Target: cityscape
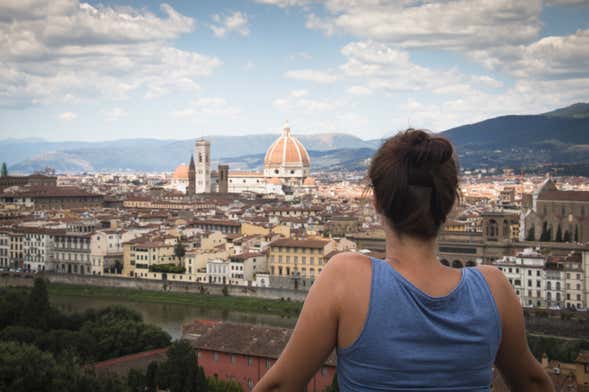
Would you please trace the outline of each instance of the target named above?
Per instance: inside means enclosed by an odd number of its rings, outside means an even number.
[[[386,233],[366,174],[374,155],[385,139],[406,128],[430,128],[454,144],[458,163],[460,196],[442,226],[435,245],[438,262],[456,270],[486,266],[498,268],[510,284],[522,305],[529,348],[559,391],[589,391],[589,117],[587,59],[587,2],[536,2],[536,8],[486,4],[490,24],[483,28],[472,21],[473,36],[454,30],[451,3],[461,12],[467,7],[459,2],[435,3],[442,25],[439,31],[394,31],[385,15],[420,13],[423,5],[376,2],[259,0],[188,6],[145,3],[144,8],[121,4],[68,1],[42,9],[0,0],[0,31],[14,39],[0,40],[0,64],[8,76],[0,82],[0,391],[250,391],[273,366],[288,342],[307,295],[332,258],[347,252],[386,259]],[[320,58],[325,65],[334,39],[346,63],[324,69],[289,69],[274,76],[262,55],[255,61],[241,53],[234,55],[245,64],[237,67],[233,57],[221,57],[241,44],[226,41],[255,39],[256,23],[276,30],[272,17],[285,25],[277,40],[299,32],[310,51],[279,52],[289,68]],[[219,79],[211,84],[235,95],[235,101],[200,94],[215,89],[202,80],[223,67],[231,69],[223,76],[239,87],[250,77],[262,87],[249,98]],[[336,350],[332,351],[309,381],[306,391],[338,391]],[[528,23],[529,32],[495,32],[497,40],[509,40],[503,48],[480,37],[505,21],[500,15],[507,10],[517,23]],[[324,98],[312,97],[313,87],[297,88],[263,108],[262,97],[279,92],[275,78],[317,85]],[[186,94],[190,107],[173,110],[168,122],[155,119]],[[440,64],[457,64],[444,70],[410,62],[433,57],[440,50]],[[491,391],[510,391],[500,372],[494,370]],[[92,24],[110,18],[116,34]],[[68,21],[62,31],[51,25],[51,15]],[[469,75],[474,61],[491,76]],[[197,53],[191,45],[203,38],[208,54]],[[435,100],[458,92],[467,94],[464,99]],[[368,17],[375,18],[383,30],[364,25]],[[283,48],[266,35],[270,52]],[[390,108],[392,120],[372,113]],[[568,14],[576,31],[562,26]],[[307,33],[322,37],[316,48]],[[224,48],[216,53],[214,39]],[[469,60],[454,60],[462,52]]]

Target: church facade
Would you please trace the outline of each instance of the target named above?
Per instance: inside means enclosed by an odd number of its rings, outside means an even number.
[[[228,165],[219,165],[218,170],[211,170],[210,157],[211,143],[203,139],[196,140],[195,149],[189,166],[183,165],[177,167],[172,177],[172,186],[176,189],[185,191],[187,195],[216,192],[225,193],[237,193],[248,192],[266,194],[308,193],[316,189],[316,183],[314,178],[310,176],[310,158],[306,149],[300,141],[292,135],[290,126],[286,123],[280,136],[270,145],[265,154],[263,171],[230,171]]]

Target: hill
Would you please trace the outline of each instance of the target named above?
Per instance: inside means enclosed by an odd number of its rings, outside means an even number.
[[[508,167],[530,171],[541,172],[554,167],[564,173],[589,173],[589,103],[577,103],[570,106],[538,115],[515,115],[503,116],[453,128],[440,133],[454,142],[459,154],[461,166],[468,169],[491,167]],[[28,173],[52,166],[59,172],[107,171],[172,171],[179,163],[187,163],[193,150],[194,140],[129,139],[99,142],[52,142],[36,139],[0,139],[0,160],[8,162],[9,171]],[[381,143],[379,139],[365,140],[353,135],[338,133],[296,135],[310,152],[314,170],[364,169],[367,160]],[[270,144],[277,138],[278,134],[256,134],[239,136],[204,136],[212,145],[211,151],[213,166],[220,162],[226,163],[235,169],[254,169],[263,167],[263,155]]]

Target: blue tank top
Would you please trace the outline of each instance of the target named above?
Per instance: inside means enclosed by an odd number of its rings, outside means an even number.
[[[372,272],[370,299],[367,317],[361,333],[349,347],[337,348],[337,374],[340,391],[489,391],[492,381],[492,368],[501,338],[501,323],[494,299],[483,275],[477,268],[463,268],[460,282],[447,296],[432,297],[417,288],[384,260],[371,258]]]

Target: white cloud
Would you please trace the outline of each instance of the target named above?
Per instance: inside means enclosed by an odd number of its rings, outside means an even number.
[[[188,107],[174,111],[171,113],[174,118],[183,118],[201,116],[228,116],[230,117],[235,116],[241,113],[241,109],[237,107],[228,104],[228,103],[224,98],[218,97],[201,97],[192,101]]]
[[[545,37],[528,45],[507,46],[491,50],[472,52],[473,57],[491,69],[506,71],[520,78],[556,78],[563,79],[589,77],[589,29],[587,30],[578,30],[573,34],[565,36],[553,36]]]
[[[452,49],[483,48],[506,44],[519,44],[528,42],[537,36],[541,28],[540,17],[542,6],[541,0],[535,0],[515,2],[508,0],[400,1],[366,0],[327,0],[324,2],[327,15],[322,18],[313,13],[307,15],[307,28],[324,30],[328,35],[339,31],[368,39],[395,44],[408,48],[425,47]]]
[[[353,86],[347,89],[348,94],[349,93],[355,95],[368,95],[372,94],[372,90],[365,86]]]
[[[249,24],[248,18],[246,14],[238,11],[236,11],[228,15],[213,14],[212,19],[215,23],[210,25],[210,27],[216,37],[220,38],[224,37],[227,33],[235,32],[243,36],[247,36],[250,32],[248,22]]]
[[[69,121],[73,120],[77,118],[77,116],[75,113],[71,112],[65,112],[63,113],[62,113],[57,117],[61,120],[65,121]]]
[[[139,89],[146,89],[145,97],[152,98],[174,91],[198,91],[197,79],[211,74],[222,63],[219,59],[194,52],[177,49],[170,46],[169,41],[194,29],[195,23],[193,19],[180,14],[167,4],[161,4],[162,18],[144,9],[140,10],[128,7],[93,6],[73,0],[39,1],[32,7],[15,6],[16,2],[0,2],[0,15],[11,14],[11,19],[0,18],[0,106],[24,107],[32,104],[61,102],[65,100],[95,99],[104,96],[114,99],[124,99],[132,92]]]
[[[346,103],[340,99],[320,99],[308,98],[308,90],[293,90],[286,97],[275,99],[272,104],[278,110],[299,116],[303,114],[312,113],[319,113],[332,111],[343,106]]]
[[[317,83],[326,84],[333,83],[338,79],[332,72],[309,69],[302,69],[300,70],[291,70],[286,72],[285,76],[292,79],[311,81]]]
[[[259,3],[273,5],[278,6],[283,8],[287,7],[298,6],[305,6],[312,2],[318,0],[254,0]]]
[[[127,116],[127,112],[124,110],[120,108],[117,107],[110,110],[105,113],[105,120],[111,122],[111,121],[115,121]]]

